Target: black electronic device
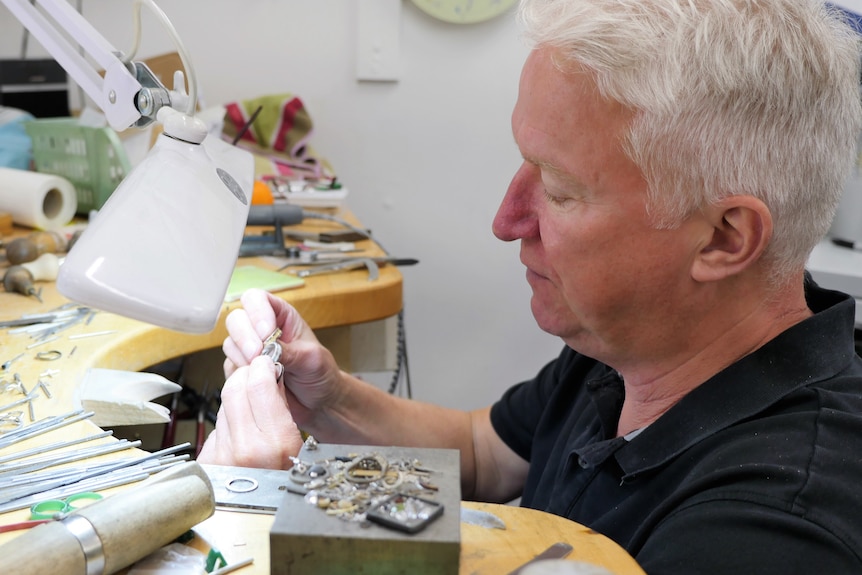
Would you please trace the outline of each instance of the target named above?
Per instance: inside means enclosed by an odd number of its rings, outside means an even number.
[[[25,111],[37,118],[65,117],[70,116],[68,83],[67,74],[54,59],[0,59],[0,105]]]

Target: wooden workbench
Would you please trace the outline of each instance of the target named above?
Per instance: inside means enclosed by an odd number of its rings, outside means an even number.
[[[0,378],[17,372],[27,388],[32,389],[41,380],[49,383],[53,398],[39,398],[34,404],[35,418],[64,413],[76,407],[75,389],[88,368],[95,367],[137,371],[170,359],[220,346],[226,334],[224,323],[227,313],[240,304],[235,302],[224,306],[217,327],[209,334],[193,335],[174,332],[104,312],[97,313],[90,323],[77,325],[62,333],[56,341],[27,349],[33,342],[25,335],[11,335],[5,330],[0,331],[0,363],[24,353]],[[564,518],[518,507],[464,502],[464,505],[491,511],[506,523],[508,529],[500,530],[462,523],[461,574],[499,574],[508,572],[558,541],[568,542],[576,549],[569,558],[602,565],[618,575],[640,575],[644,573],[629,555],[612,541]],[[402,279],[397,267],[381,266],[379,280],[371,282],[365,269],[306,278],[306,286],[277,293],[297,308],[312,328],[316,330],[379,320],[396,315],[402,307]],[[236,572],[241,575],[269,573],[269,533],[273,516],[218,511],[200,526],[205,540],[219,548],[230,563],[252,556],[255,563]],[[35,299],[0,291],[0,320],[15,319],[23,314],[45,312],[67,302],[51,283],[44,283],[41,303]],[[98,429],[90,421],[81,421],[63,430],[63,439],[85,437]],[[9,448],[13,450],[57,441],[58,437],[47,434]],[[26,520],[29,512],[22,510],[0,515],[0,525]],[[62,356],[54,361],[38,361],[36,353],[56,349]],[[19,532],[0,534],[0,544],[13,539]],[[103,336],[68,339],[72,336],[110,331]],[[337,224],[316,221],[310,228],[323,229]],[[0,393],[0,406],[17,398]],[[371,242],[359,242],[358,247],[373,247]],[[57,372],[47,377],[46,370]]]

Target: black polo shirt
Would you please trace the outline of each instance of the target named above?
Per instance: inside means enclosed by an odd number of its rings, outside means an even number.
[[[644,430],[629,439],[614,436],[624,396],[623,382],[611,368],[566,348],[556,360],[544,367],[535,379],[510,388],[491,410],[492,424],[504,442],[531,464],[520,504],[568,517],[612,538],[632,554],[649,575],[725,573],[736,575],[808,573],[827,574],[862,573],[862,360],[855,354],[853,337],[854,301],[846,295],[809,286],[806,293],[813,315],[699,386]]]

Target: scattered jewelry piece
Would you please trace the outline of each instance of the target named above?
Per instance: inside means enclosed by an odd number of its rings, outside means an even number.
[[[229,491],[236,493],[247,493],[255,490],[259,487],[258,481],[253,478],[247,477],[235,477],[225,483],[225,488]]]
[[[310,451],[314,451],[318,449],[318,442],[313,436],[309,435],[304,442],[304,446],[306,450]]]
[[[5,371],[11,366],[11,364],[26,354],[22,352],[20,354],[9,360],[8,360],[2,364],[2,370]]]
[[[48,384],[40,379],[37,385],[37,387],[41,388],[43,392],[48,399],[52,399],[52,394],[48,388]]]
[[[5,433],[19,429],[22,427],[23,423],[21,416],[23,412],[19,411],[15,411],[0,415],[0,433]]]
[[[281,346],[278,340],[282,334],[282,330],[277,328],[264,340],[261,355],[268,357],[272,360],[277,370],[277,380],[281,380],[284,370],[283,365],[279,362],[282,350]]]
[[[305,461],[292,457],[293,466],[289,476],[294,485],[285,487],[288,491],[304,495],[305,501],[323,510],[326,514],[343,520],[365,523],[369,512],[389,501],[389,506],[379,511],[377,515],[385,514],[393,522],[408,522],[411,529],[416,529],[419,523],[432,521],[438,514],[435,509],[441,505],[431,500],[439,489],[428,480],[432,470],[423,467],[418,460],[395,459],[389,460],[376,452],[314,461]],[[411,506],[410,510],[405,507],[407,501]],[[394,505],[398,507],[397,513],[392,510]]]

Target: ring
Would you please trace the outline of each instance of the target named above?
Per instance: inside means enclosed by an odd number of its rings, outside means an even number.
[[[235,493],[245,493],[253,491],[258,488],[258,483],[256,479],[245,477],[237,477],[226,482],[225,487],[227,490]],[[234,484],[237,483],[243,483],[247,483],[247,485],[239,487]]]
[[[35,504],[31,506],[31,519],[36,520],[53,519],[57,513],[64,513],[67,509],[66,502],[59,500],[47,500]]]
[[[103,498],[101,494],[93,492],[83,492],[68,496],[64,499],[52,499],[43,501],[36,503],[31,506],[31,519],[35,520],[54,519],[57,514],[64,514],[74,512],[85,505],[72,505],[77,501],[87,500],[92,501],[99,500]]]
[[[46,361],[52,361],[62,358],[62,353],[58,350],[51,350],[49,351],[44,351],[36,353],[36,359]]]
[[[95,501],[100,500],[104,497],[98,493],[92,492],[83,492],[81,493],[71,495],[66,498],[66,504],[69,511],[74,511],[86,505],[73,505],[74,502],[84,500]]]

